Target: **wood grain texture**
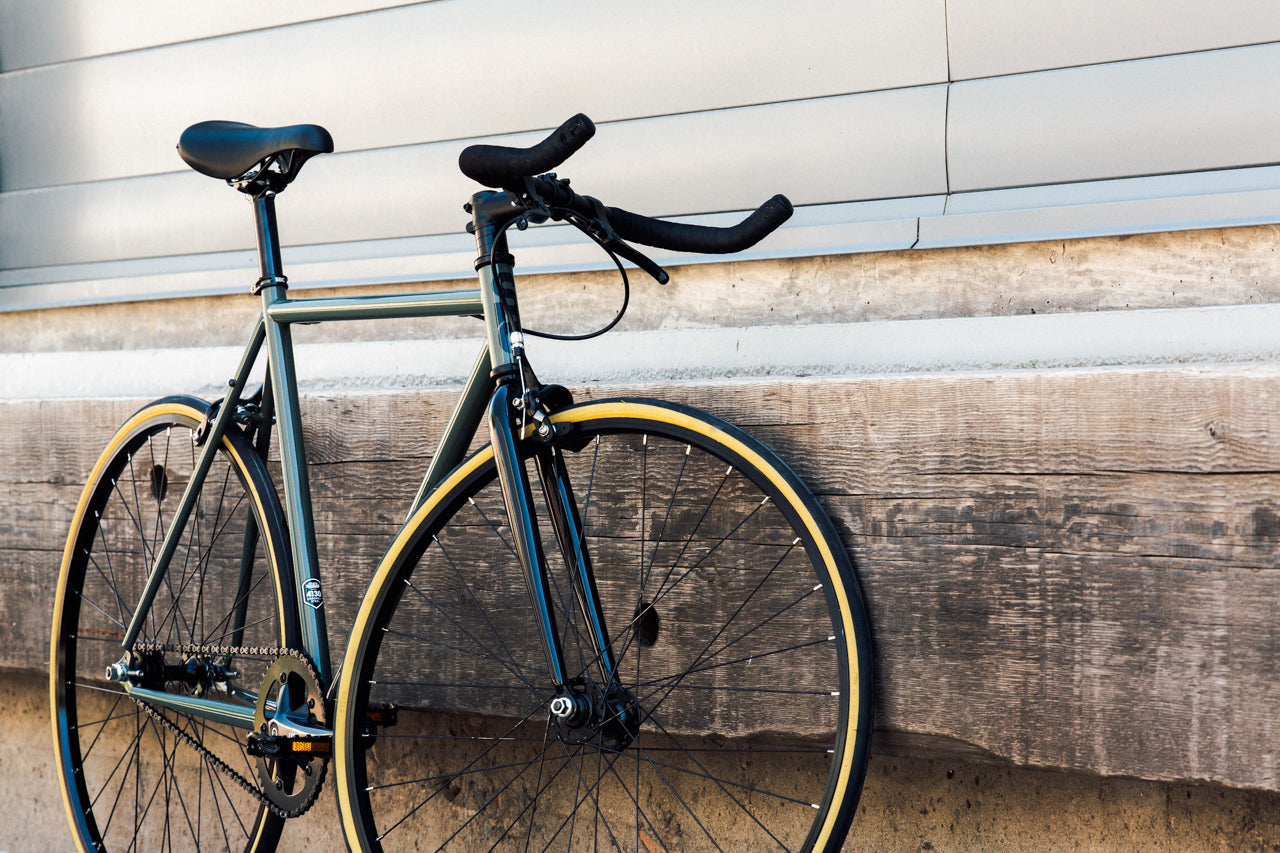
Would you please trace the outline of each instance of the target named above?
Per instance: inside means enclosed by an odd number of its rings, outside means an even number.
[[[696,403],[766,439],[820,496],[858,563],[876,642],[878,723],[886,745],[938,753],[976,751],[1024,764],[1162,779],[1197,779],[1280,791],[1280,681],[1276,672],[1280,602],[1280,365],[1234,368],[1101,370],[664,384],[639,389],[642,394]],[[361,592],[409,506],[431,444],[452,407],[450,394],[434,391],[304,400],[333,646],[340,653]],[[139,401],[11,403],[0,409],[5,464],[0,469],[0,619],[10,639],[0,654],[0,666],[38,670],[46,664],[49,615],[65,528],[96,450]],[[579,397],[607,396],[617,389],[579,389]]]

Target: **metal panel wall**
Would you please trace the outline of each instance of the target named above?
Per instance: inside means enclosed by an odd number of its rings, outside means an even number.
[[[162,0],[0,0],[0,309],[170,292],[156,284],[155,258],[170,257],[184,276],[204,279],[252,244],[248,214],[226,188],[188,172],[172,152],[177,135],[187,124],[213,116],[273,125],[306,121],[330,127],[340,153],[313,161],[280,203],[285,242],[317,264],[348,270],[351,260],[397,255],[430,272],[421,277],[467,274],[467,265],[454,263],[459,203],[472,189],[455,171],[456,152],[479,137],[520,142],[584,110],[600,124],[600,137],[565,170],[587,191],[654,215],[705,216],[752,206],[778,189],[812,209],[769,245],[782,255],[905,245],[907,232],[951,245],[1226,222],[1205,211],[1232,211],[1231,221],[1277,221],[1269,207],[1275,172],[1257,167],[1280,161],[1280,118],[1263,108],[1280,80],[1280,7],[1269,0],[1089,0],[1065,14],[1049,0],[796,1],[736,3],[450,0],[405,4],[389,0],[249,1],[176,11]],[[1102,206],[1057,201],[1091,181],[1120,179]],[[1232,180],[1215,180],[1209,204],[1197,176],[1239,172]],[[368,278],[316,271],[328,282]],[[1166,175],[1157,194],[1141,175]],[[413,277],[410,262],[395,267],[393,277]],[[544,260],[577,263],[572,252]]]
[[[1066,3],[1037,0],[947,0],[950,69],[953,81],[1250,45],[1280,40],[1280,5],[1272,0],[1078,0]]]
[[[1280,111],[1261,106],[1273,101],[1280,78],[1280,43],[955,83],[952,87],[948,123],[948,165],[952,192],[1265,165],[1280,162]]]
[[[604,6],[583,0],[562,0],[551,7],[512,0],[475,0],[466,3],[435,2],[54,65],[0,76],[0,103],[12,114],[40,119],[14,122],[0,137],[0,188],[4,191],[166,172],[184,168],[171,152],[180,130],[199,120],[222,117],[262,124],[314,122],[328,127],[341,151],[367,150],[546,128],[579,111],[608,122],[946,82],[945,43],[940,0],[843,4],[817,0],[748,6],[725,1],[689,5],[678,0]],[[715,148],[726,151],[751,141],[725,138]]]
[[[944,193],[946,189],[942,126],[946,97],[944,85],[707,112],[601,125],[596,140],[573,159],[574,184],[615,204],[660,216],[754,207],[783,187],[799,205]],[[186,172],[0,193],[0,229],[9,237],[0,243],[0,268],[16,268],[231,250],[253,245],[250,209],[223,183]],[[445,142],[334,155],[313,160],[279,200],[282,238],[293,245],[460,233],[466,219],[460,208],[475,186],[457,171],[457,156],[465,142]],[[536,134],[498,138],[500,142],[531,144]],[[63,235],[57,242],[41,239],[48,232]]]
[[[177,9],[173,0],[0,0],[0,72],[248,31],[408,4],[403,0],[239,0],[220,0],[214,3],[185,2]]]

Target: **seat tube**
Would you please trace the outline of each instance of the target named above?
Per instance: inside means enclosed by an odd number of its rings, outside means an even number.
[[[289,531],[302,646],[315,666],[323,684],[331,684],[332,673],[311,498],[305,453],[290,327],[271,319],[269,306],[286,299],[287,280],[283,275],[273,196],[267,194],[254,199],[261,275],[254,290],[262,297],[268,352],[268,380],[272,393],[277,422],[285,507],[289,523]]]

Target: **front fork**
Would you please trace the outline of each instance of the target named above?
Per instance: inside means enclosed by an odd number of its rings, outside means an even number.
[[[495,390],[489,401],[487,420],[500,486],[518,558],[530,598],[553,689],[552,715],[560,722],[576,726],[600,704],[583,695],[580,678],[567,677],[562,641],[554,607],[546,557],[542,545],[525,458],[535,456],[549,515],[594,652],[600,675],[598,685],[606,693],[616,693],[616,671],[604,618],[567,471],[556,448],[557,428],[546,419],[547,407],[538,403],[532,374],[523,360],[523,343],[513,274],[514,260],[506,249],[505,228],[525,216],[518,199],[507,193],[485,191],[475,194],[467,208],[474,218],[468,227],[477,240],[477,262]],[[531,416],[537,420],[536,428],[525,430]]]
[[[579,702],[566,677],[563,646],[553,604],[547,562],[533,506],[532,490],[524,458],[534,456],[550,520],[573,587],[574,596],[592,645],[602,685],[612,685],[616,671],[612,650],[589,555],[583,540],[582,524],[567,471],[558,448],[520,435],[513,414],[518,412],[516,402],[522,399],[516,383],[500,382],[489,403],[488,423],[498,477],[517,553],[535,615],[551,681],[559,697],[573,703]],[[576,711],[563,703],[555,703],[558,716],[570,716]]]

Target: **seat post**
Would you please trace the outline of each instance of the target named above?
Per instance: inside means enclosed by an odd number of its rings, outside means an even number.
[[[267,192],[253,198],[258,251],[260,266],[260,277],[254,287],[254,294],[260,293],[266,288],[274,289],[267,302],[284,298],[284,291],[287,286],[287,279],[283,273],[279,239],[274,201],[275,193]]]

